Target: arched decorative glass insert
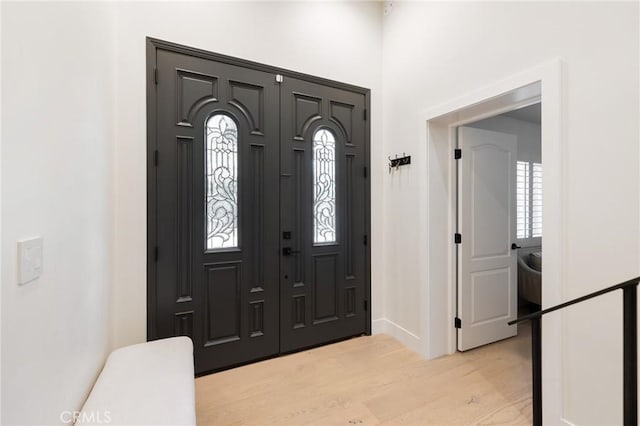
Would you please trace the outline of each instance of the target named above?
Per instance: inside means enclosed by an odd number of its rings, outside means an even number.
[[[318,129],[313,136],[313,178],[314,200],[313,204],[314,226],[314,243],[319,244],[336,242],[336,212],[335,179],[335,158],[336,142],[333,133],[327,129]]]
[[[228,116],[223,114],[215,114],[206,121],[206,221],[207,249],[222,249],[238,247],[238,196],[237,191],[238,169],[238,134],[236,122]]]

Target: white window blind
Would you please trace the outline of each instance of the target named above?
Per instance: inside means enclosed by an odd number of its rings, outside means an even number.
[[[542,164],[538,163],[533,163],[531,184],[532,190],[532,201],[531,203],[532,207],[531,222],[532,230],[531,234],[533,238],[542,236]]]
[[[518,161],[516,167],[516,237],[520,239],[542,237],[542,164]]]
[[[527,162],[518,161],[516,171],[516,212],[517,216],[516,223],[517,238],[520,239],[529,238],[530,232],[530,196],[529,173],[529,163]]]

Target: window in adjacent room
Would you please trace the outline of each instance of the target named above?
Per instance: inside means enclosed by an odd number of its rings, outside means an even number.
[[[518,239],[535,238],[542,237],[542,164],[518,161],[516,167],[516,233]]]

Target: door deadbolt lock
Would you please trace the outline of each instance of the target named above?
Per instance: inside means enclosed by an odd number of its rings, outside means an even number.
[[[285,256],[289,256],[293,254],[297,254],[301,252],[298,250],[292,250],[292,248],[290,247],[283,247],[282,252],[283,255]]]

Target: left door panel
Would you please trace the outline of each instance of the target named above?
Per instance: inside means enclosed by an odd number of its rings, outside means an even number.
[[[279,271],[279,117],[279,94],[274,75],[193,56],[158,49],[156,57],[157,81],[155,88],[157,159],[155,167],[156,191],[149,199],[155,199],[157,259],[155,266],[155,310],[150,316],[155,324],[150,324],[150,339],[188,334],[194,341],[196,374],[211,371],[277,354],[279,350],[279,300],[278,293]]]

